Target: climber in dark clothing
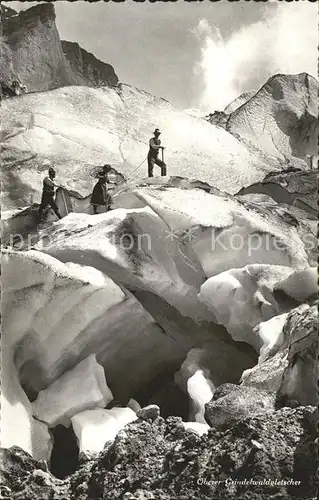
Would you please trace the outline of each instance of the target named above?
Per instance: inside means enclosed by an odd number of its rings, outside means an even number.
[[[60,219],[62,218],[59,212],[58,206],[56,204],[54,200],[54,187],[61,187],[55,183],[54,180],[56,174],[54,169],[51,166],[49,169],[49,176],[45,177],[43,181],[43,189],[41,203],[37,215],[38,221],[41,221],[43,212],[46,207],[50,205],[53,210],[58,218]]]
[[[149,150],[147,160],[148,158],[148,176],[153,178],[153,172],[154,164],[158,165],[161,169],[161,175],[166,177],[166,165],[163,161],[158,158],[159,149],[165,150],[163,146],[161,146],[161,142],[158,136],[162,133],[156,128],[154,132],[154,137],[151,138],[149,142],[150,149]]]
[[[93,206],[93,213],[96,214],[98,213],[98,206],[104,206],[107,212],[110,208],[112,201],[110,194],[108,193],[106,184],[108,180],[108,174],[112,169],[110,165],[107,164],[103,166],[103,170],[97,174],[98,181],[94,187],[91,198],[91,203]]]

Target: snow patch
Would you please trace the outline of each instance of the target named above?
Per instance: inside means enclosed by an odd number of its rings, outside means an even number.
[[[137,416],[133,410],[129,408],[113,408],[109,410],[105,409],[97,409],[84,411],[77,414],[72,417],[71,420],[73,428],[78,440],[79,451],[88,451],[98,453],[103,450],[106,443],[114,441],[115,438],[119,431],[123,429],[127,424],[137,420]]]

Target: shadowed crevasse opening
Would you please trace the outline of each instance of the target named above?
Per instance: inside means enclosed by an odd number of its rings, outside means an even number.
[[[72,427],[67,428],[62,425],[59,425],[51,430],[53,437],[54,443],[51,455],[50,465],[50,469],[53,475],[59,479],[63,479],[74,472],[77,468],[79,464],[78,458],[79,450],[76,437],[73,431]]]
[[[149,383],[144,386],[135,396],[136,400],[143,406],[150,404],[155,404],[159,406],[161,410],[161,416],[165,418],[172,416],[178,416],[187,422],[189,411],[189,404],[188,395],[179,388],[174,381],[174,376],[179,367],[179,366],[166,367],[165,370]]]

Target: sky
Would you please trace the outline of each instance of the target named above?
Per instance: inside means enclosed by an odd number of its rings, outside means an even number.
[[[225,0],[218,2],[189,2],[182,0],[175,2],[138,3],[131,0],[127,0],[123,3],[107,2],[88,3],[83,1],[69,2],[58,0],[55,4],[57,26],[61,39],[77,42],[85,49],[104,61],[112,64],[121,82],[133,85],[168,100],[179,109],[197,109],[204,113],[221,110],[242,92],[260,88],[271,75],[278,73],[294,73],[307,72],[317,77],[317,55],[318,37],[317,33],[318,5],[307,0],[293,3],[275,0],[267,2],[229,2]],[[35,3],[9,2],[9,6],[17,10],[25,9]]]

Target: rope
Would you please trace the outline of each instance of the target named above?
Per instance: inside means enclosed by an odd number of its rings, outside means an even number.
[[[147,157],[133,170],[132,174],[136,172],[142,165],[147,159]]]

